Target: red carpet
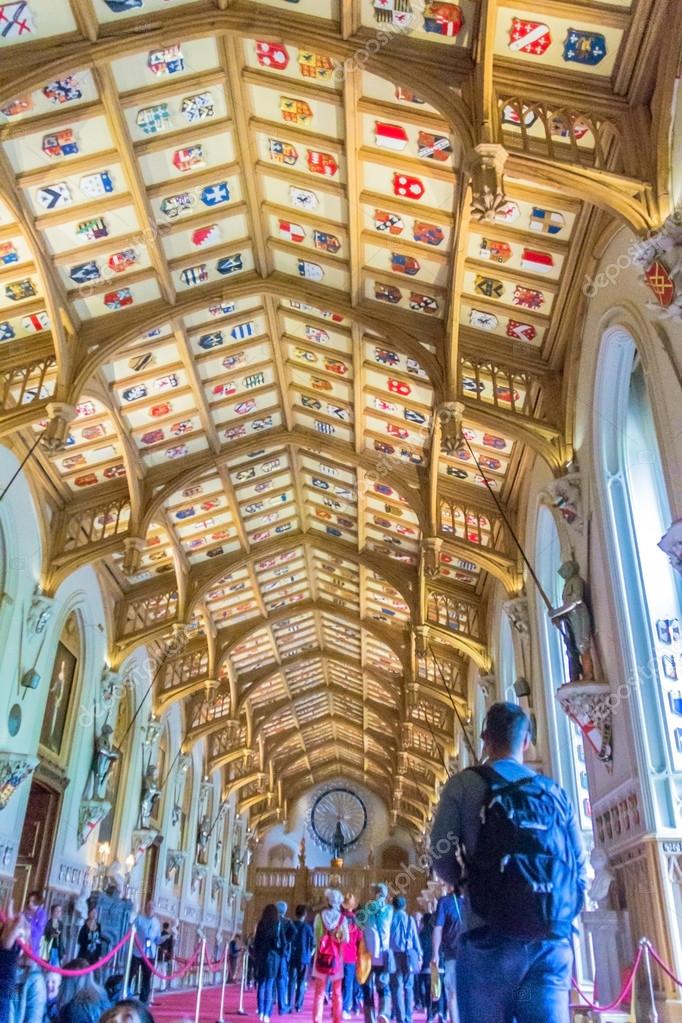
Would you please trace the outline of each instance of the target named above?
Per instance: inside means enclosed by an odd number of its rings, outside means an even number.
[[[157,1023],[182,1023],[194,1020],[196,999],[196,988],[166,994],[156,993],[151,1011]],[[248,1023],[258,1022],[255,990],[245,991],[244,1000],[244,1008],[247,1015],[240,1017],[238,1013],[240,992],[240,987],[237,983],[226,986],[224,1020],[233,1023],[241,1019]],[[220,1004],[220,986],[204,988],[201,1001],[200,1020],[204,1023],[217,1023]],[[306,1003],[301,1014],[283,1018],[288,1023],[310,1021],[312,997],[310,993],[306,997]],[[277,1023],[278,1018],[275,1013],[272,1023]]]

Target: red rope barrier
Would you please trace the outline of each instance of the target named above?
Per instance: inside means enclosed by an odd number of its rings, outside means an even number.
[[[667,976],[675,982],[678,986],[682,987],[682,981],[674,975],[668,966],[663,961],[652,945],[648,944],[649,951],[652,957]]]
[[[63,977],[75,977],[87,975],[102,967],[112,960],[128,941],[130,936],[130,930],[100,961],[83,968],[75,970],[66,969],[53,965],[46,961],[35,955],[31,948],[23,940],[19,940],[18,944],[23,953],[30,959],[46,971],[58,974]]]
[[[643,955],[643,949],[640,947],[638,951],[629,976],[621,993],[613,1002],[608,1005],[602,1006],[591,1002],[580,988],[575,979],[572,979],[572,985],[585,1003],[585,1007],[597,1012],[607,1012],[616,1010],[623,1002],[630,995],[637,971],[641,962]]]
[[[170,974],[161,973],[144,953],[144,949],[136,934],[134,939],[136,947],[139,953],[139,957],[143,960],[154,976],[160,979],[168,981],[178,979],[186,975],[197,962],[199,955],[199,949],[198,947],[193,956],[182,969]]]

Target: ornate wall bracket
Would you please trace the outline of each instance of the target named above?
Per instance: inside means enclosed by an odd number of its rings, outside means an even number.
[[[68,437],[70,424],[76,417],[76,408],[63,402],[49,402],[46,407],[49,418],[48,424],[41,438],[41,444],[48,452],[56,452],[62,449],[65,445]]]
[[[659,548],[668,556],[672,567],[675,571],[682,575],[682,519],[678,519],[672,523],[668,530],[658,543]]]
[[[192,869],[191,886],[191,891],[195,893],[199,892],[207,876],[207,867],[199,864],[194,864]]]
[[[221,895],[225,890],[227,886],[227,883],[224,877],[216,876],[212,877],[211,890],[211,894],[214,901],[218,900]]]
[[[172,880],[177,881],[181,870],[186,860],[186,851],[182,850],[168,850],[166,857],[166,870],[165,875],[167,880]]]
[[[577,681],[565,684],[557,690],[556,696],[563,710],[580,728],[584,738],[594,750],[601,761],[607,764],[612,763],[612,695],[609,683],[598,681]]]
[[[111,804],[107,801],[92,799],[90,800],[82,800],[79,808],[78,827],[78,848],[82,847],[88,840],[90,836],[99,823],[107,816],[111,809]]]
[[[547,503],[556,510],[564,522],[572,539],[579,541],[584,537],[584,515],[581,474],[577,472],[570,472],[554,480],[546,488],[544,493]]]
[[[440,537],[428,537],[423,539],[422,544],[422,563],[425,575],[432,579],[438,576],[440,572],[440,557],[443,541]]]
[[[661,229],[655,234],[648,237],[638,245],[633,258],[633,263],[641,269],[643,281],[651,291],[655,301],[647,303],[648,308],[656,312],[660,317],[682,320],[682,289],[679,284],[682,273],[682,208],[677,208],[665,221]]]
[[[0,810],[5,808],[16,790],[26,778],[32,774],[39,762],[36,756],[25,754],[5,752],[0,752]]]
[[[39,589],[36,589],[32,598],[31,605],[27,618],[29,628],[36,637],[43,634],[52,616],[54,605],[54,598],[42,594]]]
[[[461,402],[448,401],[439,405],[436,412],[441,428],[441,451],[448,455],[453,455],[462,447],[463,441],[462,432],[465,407]]]
[[[137,829],[133,831],[132,840],[132,853],[136,860],[143,856],[153,843],[159,834],[157,829]]]

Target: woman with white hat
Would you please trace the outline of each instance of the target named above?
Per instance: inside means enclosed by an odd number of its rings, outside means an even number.
[[[342,985],[344,968],[342,946],[349,938],[347,922],[342,911],[343,895],[341,891],[329,888],[325,893],[326,907],[316,916],[314,925],[315,947],[312,974],[314,982],[313,1023],[322,1023],[324,1007],[324,998],[327,981],[332,983],[332,1023],[342,1023]]]

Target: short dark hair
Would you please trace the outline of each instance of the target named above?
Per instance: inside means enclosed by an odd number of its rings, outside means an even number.
[[[300,920],[306,916],[308,911],[308,907],[304,904],[300,904],[296,906],[295,913],[295,917]]]
[[[521,746],[526,738],[530,733],[530,722],[528,717],[521,707],[511,702],[498,702],[491,706],[486,716],[482,731],[483,738],[497,748],[514,750]]]
[[[393,905],[394,909],[399,911],[404,909],[406,905],[406,898],[402,895],[396,895],[393,900]]]
[[[108,1009],[100,1016],[99,1023],[115,1023],[118,1017],[118,1011],[122,1008],[136,1013],[142,1023],[155,1023],[154,1018],[146,1005],[135,999],[130,998],[118,1001],[112,1007]]]

